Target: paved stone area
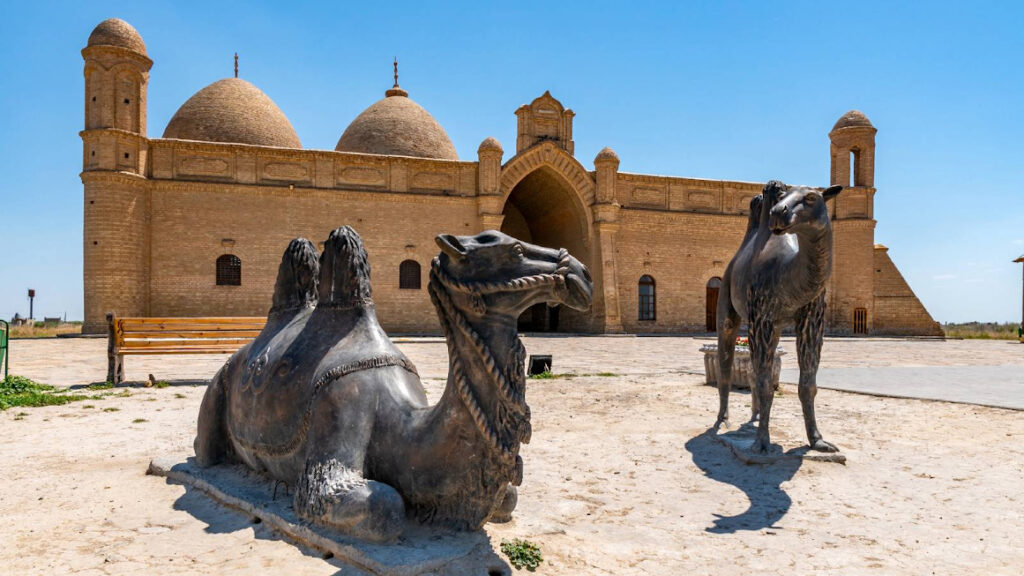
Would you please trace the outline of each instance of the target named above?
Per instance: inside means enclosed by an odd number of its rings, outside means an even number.
[[[1024,410],[1024,367],[1017,365],[984,366],[878,367],[827,368],[818,372],[819,387],[836,390],[885,396],[936,400]],[[795,384],[798,380],[799,372],[797,368],[783,369],[780,381]]]
[[[976,340],[937,340],[862,338],[828,338],[824,344],[818,382],[821,388],[899,397],[941,400],[1024,410],[1024,345],[1015,342]],[[700,345],[714,341],[711,337],[561,336],[524,336],[524,342],[530,354],[552,354],[555,373],[593,374],[606,373],[625,376],[703,374],[704,368]],[[14,340],[11,347],[11,372],[54,385],[71,386],[104,381],[106,370],[106,340],[101,338]],[[189,356],[131,356],[126,359],[126,376],[129,381],[144,381],[150,373],[161,380],[206,382],[226,359],[227,355],[193,355]],[[424,378],[444,378],[447,373],[446,347],[441,338],[398,338],[399,346],[410,356]],[[791,352],[783,359],[782,383],[798,382],[794,338],[783,338],[781,346]]]

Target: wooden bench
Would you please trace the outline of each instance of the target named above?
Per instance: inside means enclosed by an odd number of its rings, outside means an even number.
[[[120,384],[124,380],[123,357],[127,355],[158,354],[228,354],[233,353],[256,337],[263,328],[266,321],[264,317],[147,318],[133,317],[118,318],[113,314],[107,314],[108,330],[108,366],[107,383]]]

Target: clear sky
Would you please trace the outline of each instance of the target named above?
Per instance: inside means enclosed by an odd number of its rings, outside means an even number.
[[[36,315],[82,319],[82,230],[81,139],[84,106],[81,50],[94,26],[110,16],[123,18],[138,29],[154,62],[149,83],[148,136],[159,137],[174,111],[197,89],[232,74],[232,54],[239,52],[241,76],[265,91],[291,120],[305,148],[332,149],[349,122],[390,87],[392,57],[399,57],[401,85],[446,128],[461,158],[473,161],[479,141],[493,135],[503,143],[507,160],[515,146],[515,109],[547,90],[575,111],[576,156],[586,167],[604,145],[618,151],[622,171],[720,179],[828,185],[829,129],[849,108],[864,111],[877,128],[875,234],[934,317],[941,321],[1019,321],[1021,314],[1021,265],[1011,261],[1024,252],[1024,31],[1024,3],[950,2],[499,2],[110,2],[95,0],[87,3],[3,2],[0,11],[0,291],[0,318],[28,312],[27,287],[37,289]]]

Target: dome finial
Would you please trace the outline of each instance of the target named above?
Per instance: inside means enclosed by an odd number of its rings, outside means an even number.
[[[407,97],[408,93],[399,86],[398,81],[398,69],[397,56],[396,56],[393,63],[394,73],[394,84],[392,88],[387,90],[385,94],[387,98],[388,97],[395,96],[400,96]]]
[[[238,79],[238,54],[236,51],[234,54],[234,77]]]

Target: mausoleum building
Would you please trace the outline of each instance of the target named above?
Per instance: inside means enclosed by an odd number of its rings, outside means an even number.
[[[333,150],[305,149],[283,111],[256,86],[235,76],[214,82],[185,101],[157,139],[147,134],[147,86],[152,63],[140,34],[123,20],[111,19],[98,24],[84,48],[85,126],[83,140],[85,332],[105,331],[105,316],[265,316],[282,252],[292,238],[302,236],[321,243],[332,229],[348,223],[362,235],[370,257],[378,318],[388,332],[439,333],[439,326],[425,286],[438,233],[471,234],[494,228],[534,244],[567,249],[589,267],[595,284],[594,306],[588,313],[541,306],[526,312],[519,322],[524,330],[594,333],[712,332],[720,277],[743,237],[750,198],[760,192],[762,183],[635,174],[619,171],[619,156],[608,147],[586,164],[574,156],[573,112],[547,92],[516,110],[517,137],[508,153],[494,137],[484,138],[473,158],[460,158],[442,126],[397,83],[349,124]],[[850,186],[832,204],[836,260],[828,294],[827,330],[837,334],[941,335],[941,331],[894,265],[885,247],[875,244],[874,184],[875,128],[864,114],[850,110],[830,130],[831,184]]]

